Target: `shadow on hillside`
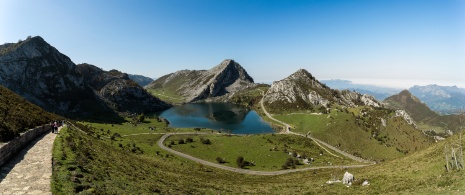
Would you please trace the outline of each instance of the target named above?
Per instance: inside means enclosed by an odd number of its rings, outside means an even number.
[[[5,178],[17,164],[21,162],[30,149],[36,145],[36,143],[46,136],[47,134],[51,132],[52,131],[47,131],[47,132],[41,135],[32,141],[28,145],[21,149],[21,151],[20,151],[14,155],[14,157],[0,167],[0,182],[2,182]]]

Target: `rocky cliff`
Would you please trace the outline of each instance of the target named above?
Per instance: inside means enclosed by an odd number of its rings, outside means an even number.
[[[97,104],[89,103],[98,101],[89,87],[85,85],[83,78],[75,69],[75,65],[70,58],[60,52],[55,48],[51,46],[40,37],[35,37],[13,44],[7,44],[1,47],[0,56],[0,84],[8,88],[14,92],[24,97],[29,101],[42,107],[49,111],[67,115],[68,114],[91,112],[93,110],[87,108],[91,107],[96,110],[106,110],[105,106]]]
[[[241,65],[233,60],[228,59],[223,61],[223,62],[209,70],[183,70],[161,77],[148,85],[146,88],[174,94],[183,98],[184,102],[191,102],[213,98],[221,96],[228,96],[228,95],[249,87],[255,86],[253,79],[252,79]]]
[[[279,81],[274,82],[264,96],[264,103],[270,108],[279,110],[286,109],[312,109],[316,107],[322,107],[326,108],[331,106],[333,104],[338,104],[344,106],[352,107],[358,105],[367,105],[377,107],[381,106],[371,95],[363,95],[359,93],[346,90],[340,91],[331,89],[317,80],[307,71],[302,68],[288,77]]]
[[[129,113],[152,112],[159,111],[167,108],[170,106],[147,92],[138,84],[129,78],[128,74],[115,70],[105,71],[93,65],[87,64],[79,64],[76,69],[83,77],[87,85],[91,87],[98,96],[101,99],[111,108],[119,112]]]
[[[88,75],[83,75],[77,70],[77,66],[72,62],[70,58],[63,54],[53,47],[40,37],[29,37],[28,39],[15,43],[9,43],[0,46],[0,84],[6,87],[25,98],[29,101],[44,108],[45,110],[70,117],[100,117],[105,118],[112,117],[116,117],[115,108],[120,106],[108,104],[108,102],[120,103],[124,104],[130,102],[111,100],[111,98],[130,97],[134,97],[133,105],[123,105],[123,107],[132,106],[136,108],[141,108],[146,106],[145,101],[156,101],[153,97],[143,101],[138,101],[144,98],[146,94],[142,94],[140,86],[134,87],[133,82],[129,82],[126,74],[124,81],[116,82],[112,85],[107,85],[108,80],[104,80],[100,82],[90,81],[85,80],[89,78],[95,78]],[[103,95],[95,93],[95,88],[113,88],[115,89],[103,90],[107,92],[126,93],[125,96]],[[85,73],[99,74],[98,71]],[[100,77],[103,79],[109,79],[106,77]],[[143,105],[137,105],[141,102]]]

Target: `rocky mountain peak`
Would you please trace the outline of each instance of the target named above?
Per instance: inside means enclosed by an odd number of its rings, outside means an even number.
[[[331,89],[317,80],[305,69],[300,69],[286,78],[279,81],[275,81],[265,95],[264,102],[268,106],[278,110],[283,109],[312,109],[316,107],[329,107],[333,104],[348,106],[364,105],[378,107],[381,105],[372,96],[366,95],[361,95],[360,93],[352,92],[346,90],[342,91]]]
[[[107,72],[95,66],[88,64],[77,66],[72,62],[70,58],[60,52],[40,37],[28,37],[26,40],[15,43],[8,43],[0,46],[0,84],[8,88],[33,103],[40,106],[46,110],[67,116],[74,117],[97,116],[107,116],[111,117],[115,116],[116,106],[119,110],[120,96],[98,96],[94,90],[100,90],[105,87],[110,88],[114,86],[115,90],[108,90],[106,91],[124,93],[127,98],[138,99],[131,102],[123,101],[124,107],[137,108],[129,111],[140,112],[149,106],[142,103],[154,104],[154,109],[163,109],[170,106],[149,95],[137,84],[129,80],[127,74],[114,70]],[[112,81],[122,81],[110,86],[105,85]],[[109,97],[103,101],[102,97]],[[104,104],[109,102],[114,104]]]
[[[315,80],[315,79],[307,70],[303,69],[300,69],[295,72],[296,73],[291,74],[288,78],[301,78]]]
[[[225,75],[233,77],[235,77],[231,79],[239,79],[248,82],[254,83],[253,78],[249,76],[245,69],[238,63],[231,59],[226,59],[221,63],[208,71],[209,74],[215,74],[221,76]]]
[[[252,78],[240,64],[231,59],[227,59],[209,70],[183,70],[163,76],[151,83],[146,87],[149,89],[174,90],[174,93],[182,97],[187,102],[199,101],[226,95],[231,94],[245,88],[255,85],[253,78]]]

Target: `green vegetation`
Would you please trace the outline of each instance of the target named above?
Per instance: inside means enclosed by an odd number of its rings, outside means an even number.
[[[229,102],[249,107],[253,107],[255,105],[259,105],[259,103],[264,93],[268,90],[270,86],[265,84],[260,84],[256,86],[251,88],[248,88],[245,90],[240,91],[236,93],[235,92],[231,98],[230,96]]]
[[[425,136],[422,132],[415,129],[409,125],[401,118],[394,117],[394,111],[380,108],[377,109],[368,107],[357,107],[347,109],[339,108],[335,108],[328,114],[304,113],[290,113],[275,115],[275,118],[291,125],[293,131],[305,134],[309,133],[313,136],[341,149],[345,151],[351,151],[352,154],[370,160],[381,161],[394,159],[424,148],[432,143],[432,139]],[[385,126],[383,124],[382,120],[384,120]]]
[[[412,118],[419,124],[419,128],[424,131],[428,131],[428,133],[434,135],[447,136],[449,135],[444,134],[444,130],[450,130],[453,132],[459,132],[465,128],[465,114],[449,115],[440,115],[431,110],[426,104],[422,103],[419,99],[413,96],[409,91],[405,90],[400,93],[396,95],[391,96],[385,100],[389,108],[397,109],[401,109],[407,111]],[[432,129],[435,132],[431,132]]]
[[[218,162],[217,158],[220,157],[224,162],[222,164],[233,167],[237,167],[235,159],[241,155],[246,161],[250,162],[251,166],[243,165],[249,170],[276,171],[282,169],[282,166],[289,157],[294,157],[298,156],[301,158],[292,158],[299,161],[297,168],[301,168],[318,166],[339,165],[344,165],[355,164],[356,162],[347,159],[339,158],[333,156],[325,153],[324,150],[307,138],[292,135],[274,134],[239,136],[233,136],[213,134],[214,135],[174,135],[165,140],[165,145],[169,145],[168,143],[180,140],[194,139],[191,143],[171,145],[171,149],[179,151],[201,159],[213,162]],[[314,162],[309,165],[303,165],[303,158],[314,158]],[[204,144],[201,140],[211,140],[211,144]]]
[[[6,88],[0,85],[0,142],[5,142],[10,140],[17,136],[21,133],[29,129],[45,124],[47,124],[54,120],[59,120],[63,118],[61,117],[47,112],[38,106],[34,105],[18,95]]]
[[[87,132],[87,135],[75,129],[63,129],[55,141],[53,152],[53,165],[52,187],[53,193],[60,194],[86,193],[105,194],[146,194],[150,193],[175,194],[257,193],[262,194],[307,194],[376,194],[380,193],[451,194],[461,194],[465,188],[465,184],[462,180],[464,172],[445,172],[443,151],[445,142],[440,142],[423,150],[412,153],[400,158],[369,167],[347,170],[357,178],[354,185],[348,188],[341,184],[328,185],[324,183],[334,178],[341,179],[345,169],[328,169],[300,172],[276,176],[257,176],[240,174],[209,167],[178,157],[164,151],[157,147],[156,143],[162,134],[147,134],[117,137],[113,140],[101,137],[97,139],[99,129],[93,128],[87,128],[82,124],[81,129]],[[220,141],[241,138],[255,140],[257,146],[269,141],[260,135],[241,137],[231,137],[215,135],[204,135],[211,140],[211,145],[201,145],[197,147],[217,147]],[[237,158],[242,155],[245,161],[249,161],[245,153],[234,156],[230,159],[223,154],[211,158],[214,162],[216,157],[224,158],[227,162],[232,161],[234,167],[237,167]],[[280,139],[295,139],[295,144],[287,144],[297,150],[304,145],[298,143],[300,138],[281,135],[276,135],[274,142]],[[185,144],[172,145],[174,148],[191,144],[199,144],[200,135],[190,139],[184,138]],[[133,143],[144,153],[134,152],[129,149],[135,147],[131,144],[129,148],[126,143]],[[121,129],[113,130],[109,124],[105,126],[110,128],[110,133],[119,132],[131,132]],[[365,179],[370,182],[371,186],[359,186]],[[289,155],[280,162],[280,167],[288,162]],[[87,124],[87,126],[100,126],[96,124]],[[180,136],[174,140],[178,144]],[[148,123],[153,126],[155,121]],[[297,168],[304,165],[296,165]],[[450,140],[458,137],[454,136]]]
[[[185,98],[179,95],[178,95],[176,91],[169,88],[165,88],[161,89],[159,88],[155,88],[157,89],[147,89],[147,91],[161,100],[167,102],[171,104],[180,104],[185,102]]]

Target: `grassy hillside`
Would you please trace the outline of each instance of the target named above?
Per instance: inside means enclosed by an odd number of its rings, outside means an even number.
[[[355,108],[339,108],[333,109],[329,114],[311,113],[304,112],[298,113],[290,113],[275,115],[274,117],[291,125],[293,131],[305,134],[309,133],[313,136],[354,155],[364,158],[377,161],[381,161],[394,159],[415,151],[420,150],[431,144],[432,140],[420,131],[407,124],[403,119],[395,116],[392,110],[379,108],[363,107],[357,107]],[[383,124],[382,120],[384,120],[385,126]]]
[[[5,142],[10,140],[17,136],[21,133],[29,129],[43,124],[47,124],[54,120],[62,119],[62,117],[47,112],[40,108],[40,107],[33,104],[6,88],[0,85],[0,142]]]
[[[338,168],[327,170],[320,170],[295,173],[277,176],[256,176],[239,174],[201,165],[165,152],[156,146],[156,142],[161,135],[146,135],[117,138],[115,140],[132,138],[133,144],[118,146],[118,142],[102,136],[98,139],[95,132],[100,130],[80,127],[92,135],[87,135],[75,129],[64,129],[55,141],[53,150],[54,168],[52,179],[52,191],[56,194],[90,193],[101,194],[148,194],[152,193],[171,194],[241,194],[245,193],[264,194],[399,194],[461,194],[465,188],[463,180],[463,172],[446,172],[444,168],[444,158],[443,154],[444,146],[448,141],[435,144],[423,150],[411,153],[401,158],[369,167],[347,170],[355,175],[356,181],[350,188],[340,184],[329,185],[324,182],[334,178],[341,179],[345,170]],[[366,187],[360,185],[364,180],[368,180],[371,185]],[[142,153],[130,148],[141,148]],[[156,133],[157,131],[146,130],[146,133]],[[136,131],[142,132],[143,128]]]
[[[430,109],[426,104],[422,103],[419,99],[414,96],[407,90],[403,90],[403,91],[396,95],[391,96],[385,99],[384,101],[387,105],[389,107],[395,109],[406,110],[413,119],[418,122],[427,120],[438,117],[439,115]]]
[[[429,132],[435,134],[444,135],[444,130],[450,130],[453,132],[457,132],[462,131],[465,127],[465,115],[440,115],[431,110],[425,103],[423,103],[416,97],[406,90],[405,90],[400,93],[387,98],[384,101],[387,107],[394,109],[399,109],[407,111],[412,118],[418,123],[418,127],[422,130],[427,131],[432,130],[435,132]]]

